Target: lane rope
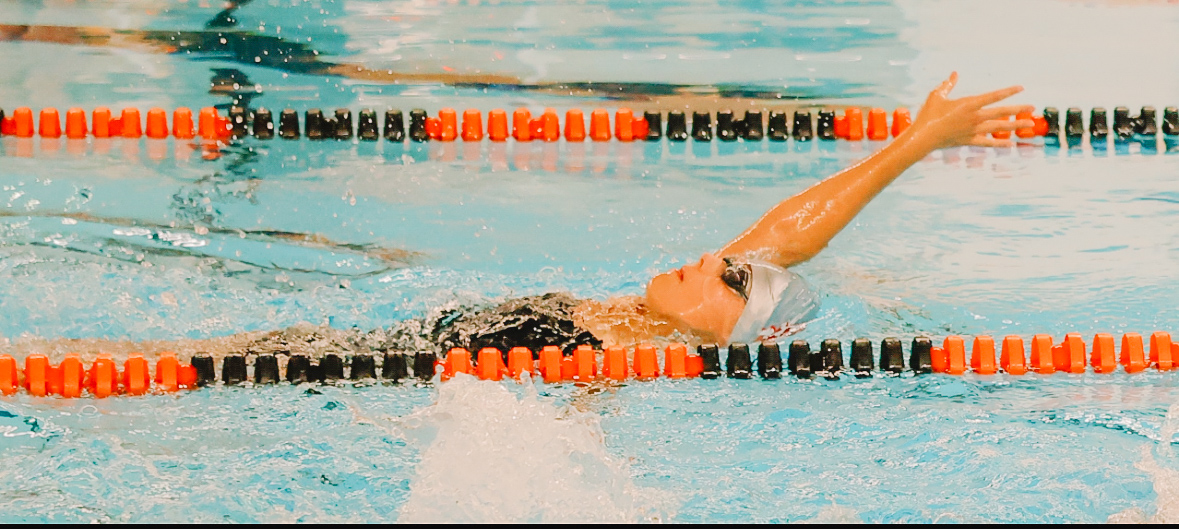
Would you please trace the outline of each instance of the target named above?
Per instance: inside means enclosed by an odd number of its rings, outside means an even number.
[[[446,381],[462,373],[486,380],[519,380],[524,372],[544,383],[616,383],[670,379],[779,379],[787,375],[803,379],[886,376],[963,375],[1087,374],[1137,373],[1148,370],[1169,371],[1179,367],[1179,346],[1165,330],[1150,334],[1148,349],[1140,333],[1122,334],[1119,349],[1113,334],[1097,333],[1087,345],[1080,333],[1067,333],[1058,344],[1047,334],[1035,334],[1026,345],[1022,336],[1008,335],[997,345],[992,335],[973,336],[968,356],[964,336],[946,335],[938,347],[930,336],[917,336],[911,340],[907,362],[901,339],[891,337],[881,340],[878,355],[872,341],[863,337],[850,342],[850,356],[844,356],[842,340],[824,339],[815,350],[805,339],[790,342],[784,359],[779,342],[757,343],[755,356],[749,344],[738,343],[723,347],[712,344],[699,345],[693,353],[682,342],[666,345],[661,358],[655,345],[645,344],[634,347],[608,346],[599,351],[586,344],[565,352],[553,345],[535,351],[520,346],[504,351],[487,346],[475,352],[454,347],[440,360],[435,353],[326,354],[316,360],[301,354],[238,354],[223,356],[219,370],[212,355],[197,354],[183,364],[174,353],[162,353],[152,366],[141,354],[131,354],[120,368],[109,354],[100,354],[88,368],[77,354],[69,354],[56,366],[43,354],[28,354],[23,360],[23,369],[11,355],[0,355],[0,394],[10,396],[22,391],[37,397],[57,396],[69,398],[170,393],[218,385],[332,384],[353,383],[359,384]]]
[[[586,117],[581,109],[568,109],[562,122],[556,110],[549,107],[535,117],[528,108],[517,108],[510,116],[501,108],[485,113],[477,109],[464,110],[461,119],[453,108],[442,108],[432,117],[423,109],[410,110],[408,120],[400,109],[386,110],[380,123],[375,109],[360,110],[354,123],[351,109],[338,108],[329,116],[319,109],[305,110],[302,119],[295,109],[284,109],[276,119],[270,109],[233,106],[225,117],[214,107],[205,107],[195,116],[189,107],[176,108],[170,118],[163,108],[151,108],[143,115],[137,107],[125,107],[117,116],[107,107],[94,108],[89,117],[81,107],[67,110],[64,130],[58,109],[42,108],[36,120],[30,107],[16,108],[9,117],[0,108],[0,135],[21,138],[72,139],[107,138],[196,140],[229,144],[251,136],[259,140],[286,139],[405,142],[410,141],[516,142],[651,141],[738,141],[809,141],[813,140],[882,141],[897,136],[911,124],[910,110],[900,106],[889,115],[884,108],[846,107],[840,115],[830,109],[796,110],[791,117],[782,111],[771,111],[749,110],[739,117],[729,109],[716,112],[691,112],[691,120],[683,111],[645,111],[641,117],[628,108],[617,108],[612,119],[607,109],[599,108],[590,112],[587,130]],[[1035,120],[1035,127],[1016,130],[1013,135],[1022,140],[1037,137],[1070,141],[1088,136],[1091,141],[1101,141],[1112,135],[1118,139],[1179,135],[1179,108],[1165,107],[1161,122],[1154,107],[1144,106],[1135,117],[1126,106],[1114,108],[1112,124],[1104,107],[1091,108],[1087,124],[1080,108],[1067,108],[1062,125],[1059,109],[1047,106],[1041,114],[1021,113],[1015,118]],[[1010,130],[992,133],[997,139],[1010,139]]]

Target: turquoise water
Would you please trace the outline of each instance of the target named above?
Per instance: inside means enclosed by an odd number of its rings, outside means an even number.
[[[73,401],[16,397],[0,401],[3,521],[548,521],[1098,521],[1172,516],[1165,491],[1175,480],[1168,409],[1177,401],[1174,374],[941,377],[804,382],[666,381],[595,392],[564,386],[535,388],[458,381],[442,387],[212,389],[177,396]],[[591,297],[639,293],[649,277],[722,245],[771,205],[870,152],[874,145],[823,144],[389,145],[248,142],[212,160],[174,158],[172,144],[111,142],[107,154],[73,155],[67,146],[4,138],[0,164],[0,349],[15,348],[41,337],[131,339],[206,338],[308,322],[341,328],[382,326],[455,300],[473,302],[558,290]],[[224,5],[197,2],[9,3],[0,23],[173,32],[239,31],[249,34],[253,47],[165,52],[152,46],[0,41],[0,106],[220,106],[245,97],[255,106],[412,108],[615,107],[620,102],[559,87],[620,83],[636,98],[682,93],[912,107],[950,68],[961,71],[963,94],[1016,82],[1029,88],[1018,100],[1042,106],[1171,106],[1179,78],[1157,51],[1176,44],[1174,10],[1150,4],[1034,2],[938,2],[787,3],[269,2],[255,0],[220,18]],[[915,167],[876,200],[822,255],[798,268],[824,295],[822,312],[802,339],[991,333],[1006,334],[1174,331],[1179,202],[1174,158],[1160,140],[1154,152],[1135,144],[1053,150],[1035,144],[1004,151],[962,149],[939,153]],[[317,62],[432,75],[493,74],[518,80],[518,86],[363,81],[265,62],[261,55],[293,44]],[[1012,27],[1010,9],[1038,22],[1034,34],[993,37],[987,28]],[[302,244],[275,232],[316,234],[337,244]]]

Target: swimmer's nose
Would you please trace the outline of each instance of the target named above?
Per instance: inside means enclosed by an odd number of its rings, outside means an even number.
[[[700,267],[701,271],[705,273],[719,276],[724,271],[725,267],[724,261],[715,255],[710,253],[706,253],[701,256]]]

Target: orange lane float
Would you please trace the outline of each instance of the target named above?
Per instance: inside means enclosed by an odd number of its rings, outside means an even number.
[[[586,137],[585,125],[583,112],[579,109],[571,109],[566,112],[565,133],[565,137],[566,141],[575,142],[583,142]]]
[[[1038,373],[1045,374],[1051,374],[1056,371],[1052,349],[1052,339],[1050,335],[1037,334],[1033,336],[1031,344],[1030,365],[1032,370]]]
[[[910,126],[912,122],[909,110],[903,107],[901,107],[894,110],[893,117],[893,121],[891,131],[894,138],[899,136],[902,133]]]
[[[861,141],[864,137],[864,128],[863,117],[861,109],[856,107],[852,107],[845,110],[845,114],[847,130],[846,137],[849,141]]]
[[[686,366],[687,376],[690,378],[695,378],[702,377],[704,370],[704,360],[702,356],[693,354],[689,354],[686,359]]]
[[[527,109],[519,108],[513,112],[513,136],[517,141],[524,142],[531,141],[531,134],[530,130],[531,114]]]
[[[1170,334],[1161,330],[1152,334],[1150,342],[1150,350],[1149,365],[1161,371],[1166,371],[1174,368],[1173,353],[1173,345]]]
[[[135,139],[142,137],[142,126],[140,113],[138,109],[131,107],[127,107],[122,110],[120,121],[122,133],[121,135],[125,138]]]
[[[555,109],[546,108],[540,119],[542,124],[541,129],[541,138],[546,142],[553,142],[558,141],[561,137],[561,130],[558,116]]]
[[[47,383],[46,387],[48,395],[60,395],[62,392],[63,380],[61,367],[57,366],[49,365],[48,370]]]
[[[989,336],[976,336],[972,345],[971,362],[971,368],[973,372],[986,375],[995,374],[997,371],[994,342],[993,338]]]
[[[576,376],[576,367],[573,356],[569,355],[570,356],[562,356],[560,363],[561,380],[566,381],[574,381]]]
[[[931,370],[935,373],[947,373],[947,358],[944,347],[931,347]]]
[[[8,355],[0,355],[0,394],[7,395],[14,395],[22,385],[20,380],[18,367],[15,359]]]
[[[542,378],[547,383],[554,383],[562,380],[562,365],[563,355],[559,347],[553,346],[545,346],[540,353],[539,368]]]
[[[58,389],[57,393],[63,397],[68,398],[74,398],[81,397],[84,386],[84,370],[82,362],[79,356],[75,354],[70,354],[63,359],[59,367],[61,379],[61,383]]]
[[[508,352],[507,372],[508,376],[513,379],[519,379],[522,373],[527,373],[531,376],[535,376],[536,369],[532,351],[524,347],[514,347]]]
[[[34,126],[32,110],[27,107],[22,107],[14,110],[12,118],[15,124],[13,131],[13,135],[23,138],[31,138],[34,134]]]
[[[503,375],[506,370],[502,365],[502,357],[499,350],[491,347],[483,347],[478,354],[478,358],[475,369],[478,378],[485,380],[501,380]]]
[[[943,343],[943,348],[946,356],[945,373],[955,375],[962,375],[966,370],[966,366],[965,347],[963,337],[952,335],[946,337]]]
[[[625,107],[617,110],[615,116],[615,138],[620,141],[625,142],[630,142],[634,140],[633,127],[634,116],[630,109]]]
[[[848,120],[845,111],[845,115],[835,117],[833,125],[834,133],[835,137],[845,139],[849,139],[849,131],[850,129]]]
[[[459,373],[470,374],[474,374],[472,362],[470,353],[466,349],[460,348],[452,348],[447,354],[444,363],[444,369],[442,375],[442,380],[448,380]]]
[[[98,107],[93,110],[92,128],[92,133],[95,138],[108,138],[115,134],[111,130],[112,113],[107,107]]]
[[[155,383],[162,390],[166,392],[172,392],[177,391],[180,387],[180,378],[179,371],[180,365],[174,354],[169,352],[164,352],[157,361]]]
[[[1000,367],[1003,371],[1013,375],[1024,375],[1027,371],[1027,366],[1025,360],[1024,343],[1021,337],[1017,336],[1008,336],[1004,338],[1000,358]]]
[[[648,138],[650,131],[650,125],[645,117],[641,118],[635,118],[632,122],[632,127],[631,127],[633,138],[636,140],[642,140]]]
[[[438,135],[439,140],[445,142],[453,141],[458,137],[457,126],[457,115],[455,110],[451,108],[444,108],[438,111],[439,128]]]
[[[664,367],[664,376],[673,379],[688,377],[687,355],[687,347],[683,344],[676,343],[668,345],[665,350]]]
[[[31,395],[40,397],[48,395],[49,389],[48,385],[49,369],[50,367],[48,359],[45,355],[37,354],[31,354],[26,357],[25,362],[24,379],[25,377],[24,387]]]
[[[124,391],[129,395],[141,395],[147,393],[151,386],[148,364],[145,358],[138,354],[132,353],[128,359],[124,362],[123,383]]]
[[[148,110],[146,118],[146,127],[145,134],[148,138],[155,139],[163,139],[169,137],[166,112],[161,108],[152,108]]]
[[[616,381],[622,381],[627,379],[629,374],[625,348],[615,345],[613,346],[607,346],[604,350],[603,368],[602,371],[605,378]],[[0,383],[2,383],[3,378],[0,378]],[[0,370],[4,367],[0,365]]]
[[[540,117],[530,120],[529,125],[529,134],[532,140],[543,141],[544,139],[544,124],[543,113]]]
[[[881,108],[872,108],[869,112],[867,135],[868,139],[875,141],[882,141],[887,139],[889,134],[889,129],[887,123],[887,115],[885,110]]]
[[[468,109],[463,112],[462,131],[461,136],[464,141],[480,141],[484,138],[481,113],[476,109]]]
[[[66,122],[66,136],[70,139],[84,139],[87,135],[87,124],[85,111],[80,108],[72,108],[67,111]]]
[[[88,390],[96,397],[101,398],[117,394],[119,389],[118,374],[116,366],[110,355],[100,354],[92,366],[88,373],[86,385]]]
[[[491,141],[498,142],[506,141],[508,134],[507,116],[505,111],[501,109],[494,109],[488,113],[488,136]]]
[[[200,110],[198,120],[198,133],[205,142],[216,141],[220,136],[217,129],[219,117],[216,109],[211,107],[205,107]]]
[[[427,118],[425,122],[425,130],[428,138],[434,141],[442,141],[441,131],[442,127],[440,118]]]
[[[193,139],[195,135],[192,111],[185,107],[179,107],[173,111],[173,119],[172,136],[178,139]]]
[[[1141,335],[1137,333],[1125,333],[1122,338],[1122,346],[1119,358],[1119,362],[1127,373],[1134,373],[1142,371],[1147,368],[1147,359],[1144,352],[1143,340]]]
[[[1093,369],[1095,373],[1112,373],[1116,368],[1118,363],[1114,346],[1114,339],[1112,335],[1107,333],[1098,333],[1094,336],[1090,360],[1090,365]]]
[[[1045,117],[1038,115],[1034,115],[1032,118],[1034,122],[1033,131],[1035,136],[1048,136],[1050,132],[1049,122]]]
[[[580,345],[574,351],[572,357],[573,369],[572,380],[586,382],[593,380],[597,377],[597,371],[596,354],[592,347],[588,345]]]
[[[604,109],[596,109],[591,113],[590,136],[593,141],[599,142],[610,141],[610,134],[609,113]]]
[[[190,364],[183,364],[178,367],[176,377],[179,388],[186,389],[196,389],[198,382],[198,375],[196,367]]]
[[[1053,361],[1056,371],[1071,373],[1085,373],[1086,357],[1085,345],[1079,333],[1068,333],[1060,344],[1052,348],[1053,354]]]
[[[39,128],[38,132],[41,137],[46,138],[61,138],[62,132],[59,113],[57,109],[53,108],[45,108],[41,110],[39,122]]]
[[[636,346],[634,357],[634,366],[633,370],[635,377],[641,380],[649,380],[657,378],[659,374],[657,354],[655,346],[648,344]]]

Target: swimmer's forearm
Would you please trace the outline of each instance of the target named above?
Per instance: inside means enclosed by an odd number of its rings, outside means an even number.
[[[990,106],[1019,92],[1023,88],[1015,86],[979,95],[950,100],[949,94],[958,79],[955,72],[930,94],[912,126],[892,143],[855,165],[844,170],[779,204],[719,252],[721,257],[754,254],[783,266],[788,266],[808,260],[824,248],[875,196],[909,167],[936,149],[960,145],[989,146],[1009,146],[1011,141],[992,138],[990,134],[997,131],[1009,131],[1035,125],[1030,119],[1011,121],[1011,116],[1032,110],[1031,106],[1019,105],[994,107]]]
[[[790,266],[810,259],[822,250],[869,202],[908,168],[934,150],[935,146],[920,135],[907,132],[893,142],[858,163],[839,172],[775,206],[747,230],[723,248],[720,253],[721,257],[755,254],[782,266]]]

